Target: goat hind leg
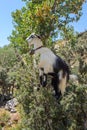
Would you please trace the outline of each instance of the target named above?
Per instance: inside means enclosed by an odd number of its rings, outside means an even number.
[[[57,75],[56,77],[54,77],[52,78],[52,82],[51,83],[54,89],[55,93],[56,100],[57,99],[59,99],[61,95],[61,91],[60,91],[58,86],[59,82]]]

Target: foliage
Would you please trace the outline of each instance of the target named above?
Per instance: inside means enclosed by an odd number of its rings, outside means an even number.
[[[85,77],[80,77],[86,72],[83,68],[83,59],[82,55],[83,50],[86,57],[86,41],[82,47],[83,40],[79,39],[77,42],[77,37],[72,28],[68,26],[70,22],[75,21],[79,19],[81,15],[81,10],[84,0],[71,0],[73,1],[67,0],[30,0],[23,0],[27,4],[22,9],[12,13],[13,21],[14,25],[14,29],[11,36],[9,37],[11,44],[11,50],[6,48],[2,49],[0,47],[0,64],[2,68],[5,68],[9,71],[6,74],[5,82],[11,82],[15,80],[20,89],[16,91],[16,95],[18,99],[22,106],[24,113],[22,116],[22,121],[18,128],[16,129],[21,130],[84,130],[84,124],[87,119],[87,87],[83,83],[83,80],[87,81]],[[31,58],[28,53],[28,45],[25,40],[28,35],[33,32],[37,32],[36,33],[40,34],[45,45],[53,49],[54,45],[52,41],[58,38],[58,32],[62,37],[62,39],[66,40],[66,45],[58,50],[57,54],[64,58],[68,62],[70,66],[72,71],[79,75],[80,79],[82,83],[76,85],[73,83],[68,86],[67,91],[63,97],[58,101],[57,101],[53,95],[53,91],[49,81],[46,88],[40,88],[39,82],[38,69],[34,67],[33,55]],[[3,55],[1,54],[5,54],[4,60],[2,59]],[[17,51],[13,51],[16,47]],[[23,54],[20,56],[21,52]],[[78,69],[81,68],[82,70]],[[18,50],[18,55],[17,53]]]
[[[87,117],[87,87],[85,86],[72,84],[67,88],[67,92],[65,94],[60,100],[59,102],[57,101],[53,95],[53,91],[51,87],[50,86],[50,82],[47,86],[47,88],[41,88],[39,89],[41,90],[37,91],[38,84],[37,80],[33,79],[35,78],[31,76],[30,75],[28,71],[27,73],[25,69],[25,75],[22,75],[22,79],[20,85],[21,85],[20,92],[18,98],[23,107],[23,108],[25,115],[25,117],[23,114],[22,120],[21,129],[32,130],[54,130],[83,130],[85,121]],[[35,75],[35,71],[32,71],[32,75]],[[38,79],[38,75],[37,73],[37,78],[35,79]],[[60,105],[59,103],[60,101]]]
[[[78,75],[79,79],[79,82],[83,84],[83,83],[86,84],[87,75],[86,71],[87,73],[87,56],[86,58],[87,54],[87,33],[86,31],[83,33],[76,35],[78,34],[76,34],[71,30],[70,34],[68,31],[68,37],[71,33],[72,35],[72,36],[69,41],[69,38],[68,41],[66,36],[64,40],[61,40],[61,44],[62,44],[63,41],[64,45],[62,47],[60,44],[59,50],[58,47],[56,51],[57,53],[59,55],[66,60],[69,65],[71,69],[71,72],[76,73],[74,74]],[[59,43],[60,42],[55,43],[58,45]]]
[[[78,40],[76,48],[78,58],[79,64],[79,69],[78,67],[79,71],[79,79],[81,83],[85,83],[86,85],[87,81],[86,82],[87,78],[87,31],[86,31],[83,33],[78,35]]]
[[[0,66],[4,67],[4,68],[8,69],[12,68],[15,62],[17,61],[14,49],[13,47],[9,45],[10,46],[6,46],[2,48],[0,48]]]
[[[7,112],[4,110],[0,110],[1,111],[0,114],[0,126],[1,126],[5,125],[8,121],[10,117],[9,112]]]
[[[14,85],[15,78],[16,72],[14,72],[14,68],[15,70],[14,66],[16,65],[17,61],[16,55],[13,47],[9,45],[10,46],[6,46],[2,48],[0,48],[0,94],[2,95],[3,99],[1,97],[0,101],[3,100],[4,100],[4,96],[10,96],[10,92],[12,95],[12,91],[11,93],[10,89],[12,86],[13,85]]]
[[[28,66],[20,67],[20,69],[18,69],[18,73],[17,78],[20,85],[20,91],[17,92],[17,96],[20,103],[22,104],[25,115],[23,113],[22,120],[19,130],[23,129],[30,130],[46,130],[76,130],[83,130],[85,121],[87,118],[87,88],[85,85],[81,85],[81,84],[76,85],[73,83],[72,83],[68,86],[67,91],[63,97],[58,101],[57,101],[53,95],[53,91],[50,85],[50,82],[48,82],[48,84],[46,88],[40,88],[40,90],[38,92],[37,90],[39,86],[38,73],[36,68],[34,68],[34,66],[33,59],[27,55],[25,55],[25,58]]]
[[[56,37],[58,37],[58,33],[61,31],[63,31],[66,35],[67,29],[67,25],[71,22],[79,20],[79,19],[81,15],[82,4],[83,4],[85,0],[77,0],[73,1],[67,0],[47,0],[30,0],[32,1],[23,0],[26,4],[27,5],[20,10],[16,10],[15,12],[12,12],[13,21],[14,25],[14,30],[12,31],[12,35],[9,37],[10,41],[13,45],[14,42],[14,46],[21,50],[22,53],[26,53],[28,50],[28,46],[25,40],[28,35],[33,32],[35,32],[41,35],[43,41],[45,45],[48,45],[47,42],[48,44],[47,40],[50,41],[47,39],[51,38],[51,40],[55,38]]]

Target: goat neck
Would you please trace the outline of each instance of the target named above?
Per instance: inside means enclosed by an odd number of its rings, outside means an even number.
[[[35,50],[40,47],[44,45],[43,44],[41,40],[42,39],[36,38],[34,42],[34,50]]]

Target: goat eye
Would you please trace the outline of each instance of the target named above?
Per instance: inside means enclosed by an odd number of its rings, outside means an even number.
[[[32,38],[34,38],[33,34],[31,37]]]

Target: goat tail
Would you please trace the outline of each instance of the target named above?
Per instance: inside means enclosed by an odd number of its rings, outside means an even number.
[[[59,90],[60,90],[62,95],[64,95],[65,90],[67,86],[67,82],[69,79],[69,73],[67,72],[62,71],[64,70],[60,70],[59,73]]]

